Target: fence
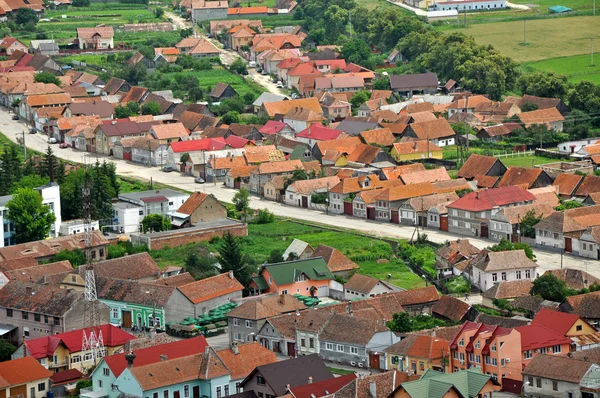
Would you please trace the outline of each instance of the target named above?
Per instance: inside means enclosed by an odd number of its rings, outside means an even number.
[[[536,153],[534,151],[530,149],[531,150],[521,151],[505,152],[504,154],[500,153],[498,154],[494,154],[493,156],[498,158],[517,157],[521,157],[532,156]]]

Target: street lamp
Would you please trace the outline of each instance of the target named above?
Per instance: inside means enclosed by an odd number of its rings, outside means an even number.
[[[523,383],[521,390],[521,395],[525,396],[525,391],[524,391],[526,386],[531,384],[530,383],[528,380],[527,382]]]
[[[423,279],[424,279],[426,283],[426,287],[428,286],[428,282],[425,274],[423,274],[421,275]]]

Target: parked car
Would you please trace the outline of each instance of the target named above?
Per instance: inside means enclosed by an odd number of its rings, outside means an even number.
[[[66,142],[62,142],[61,144],[60,142],[59,148],[68,148],[69,146]]]
[[[267,71],[263,69],[260,73],[262,73],[260,74],[264,76],[268,75],[268,72]]]
[[[257,65],[255,61],[251,61],[248,63],[248,67],[251,68],[256,68],[256,64]]]
[[[195,178],[194,181],[195,183],[204,184],[205,182],[205,180],[203,178],[199,177]]]
[[[36,134],[37,132],[38,131],[33,128],[32,127],[29,131],[29,134]]]
[[[297,99],[301,97],[297,94],[295,93],[292,93],[291,96],[292,99]]]
[[[50,137],[48,140],[48,143],[52,144],[56,144],[57,142],[57,141],[54,137]]]
[[[279,88],[283,88],[283,85],[281,81],[279,81],[276,83],[276,87]]]
[[[12,116],[12,120],[19,120],[19,116],[16,114]]]
[[[163,172],[167,172],[167,173],[175,171],[173,170],[175,169],[171,166],[164,166],[162,169]]]

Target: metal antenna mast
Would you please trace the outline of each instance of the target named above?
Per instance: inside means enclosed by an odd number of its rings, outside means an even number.
[[[104,350],[103,337],[100,328],[100,320],[96,287],[95,274],[93,269],[92,256],[92,242],[93,236],[91,214],[91,186],[89,168],[84,157],[84,166],[86,171],[84,185],[82,191],[84,210],[84,232],[86,248],[86,260],[84,300],[84,313],[82,350],[84,354],[84,360],[92,360],[92,367],[96,366],[98,359],[104,357]]]

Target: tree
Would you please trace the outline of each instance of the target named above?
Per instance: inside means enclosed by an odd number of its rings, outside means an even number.
[[[310,178],[309,177],[305,170],[298,168],[296,168],[293,172],[291,177],[286,178],[284,182],[284,189],[287,189],[288,186],[299,180],[307,180]]]
[[[251,278],[251,274],[242,255],[238,240],[230,232],[226,232],[223,236],[219,250],[221,269],[222,272],[232,271],[236,279],[245,287],[249,285]]]
[[[225,124],[229,125],[233,123],[239,123],[240,121],[240,115],[238,112],[234,111],[229,111],[222,117],[221,121]]]
[[[275,215],[265,208],[266,209],[260,209],[256,218],[255,221],[258,224],[264,224],[273,223],[275,220]]]
[[[90,171],[85,173],[85,178],[83,186],[85,186],[85,181],[88,181],[91,191],[90,191],[92,211],[92,218],[98,220],[103,224],[108,220],[112,219],[112,210],[111,201],[116,195],[110,179],[103,168],[101,167],[98,161]]]
[[[568,104],[571,109],[577,109],[589,114],[595,114],[600,107],[600,87],[592,82],[588,81],[581,81],[576,83],[568,93],[566,97]],[[594,123],[596,126],[600,125],[600,121],[598,118],[594,118]]]
[[[525,243],[516,243],[510,242],[504,239],[503,238],[500,242],[495,245],[488,247],[488,250],[495,252],[507,251],[518,250],[524,250],[527,257],[533,261],[535,261],[535,256],[530,246]]]
[[[13,184],[9,192],[11,194],[15,193],[18,190],[22,188],[29,188],[33,189],[47,184],[49,182],[49,178],[33,174],[34,175],[26,175],[21,178]]]
[[[0,362],[11,360],[11,355],[16,351],[16,347],[4,339],[0,339]]]
[[[412,331],[410,319],[410,315],[406,312],[399,313],[393,313],[393,319],[387,323],[388,328],[394,332],[405,333]]]
[[[154,13],[156,18],[161,20],[164,15],[164,9],[162,8],[156,8]]]
[[[570,292],[564,280],[560,279],[552,273],[547,272],[537,278],[532,283],[532,287],[529,294],[533,296],[538,296],[546,300],[558,302],[563,302]]]
[[[195,251],[191,251],[188,255],[184,262],[185,268],[188,272],[193,275],[196,280],[204,279],[208,277],[213,276],[217,274],[217,270],[215,266],[215,261],[213,257],[209,255],[205,255],[201,256]]]
[[[156,115],[160,114],[160,106],[157,102],[153,101],[149,101],[149,102],[143,105],[141,109],[142,116],[143,115]]]
[[[229,69],[233,72],[240,74],[244,74],[247,70],[247,66],[245,62],[240,58],[239,57],[230,65]]]
[[[62,219],[66,220],[82,218],[84,216],[83,211],[83,197],[82,192],[84,177],[84,169],[78,170],[68,174],[64,183],[60,187],[61,211]]]
[[[11,144],[5,146],[0,158],[0,175],[2,176],[0,179],[0,195],[6,195],[11,191],[13,184],[21,179],[22,175],[22,165],[21,154],[17,145]]]
[[[529,238],[535,238],[535,225],[542,220],[542,215],[537,216],[535,210],[529,210],[523,217],[520,222],[520,232],[522,236]]]
[[[358,108],[363,104],[370,99],[370,94],[367,90],[363,90],[358,92],[351,97],[350,101],[352,105],[352,110],[358,112]]]
[[[245,217],[248,210],[250,209],[249,204],[249,193],[247,189],[242,188],[234,195],[233,200],[234,205],[237,212],[242,213],[243,217]]]
[[[171,222],[169,218],[164,216],[160,214],[150,214],[145,216],[142,222],[143,233],[152,232],[156,232],[167,231],[171,229]]]
[[[382,77],[374,81],[373,85],[373,89],[376,90],[389,90],[390,87],[389,82],[389,77],[387,76],[382,76]]]
[[[131,112],[131,115],[136,115],[140,113],[140,111],[141,107],[140,107],[139,103],[130,101],[126,104],[126,108]]]
[[[14,223],[15,233],[15,238],[17,243],[23,243],[33,241],[41,240],[47,237],[56,218],[48,206],[42,204],[42,198],[40,194],[31,188],[22,188],[17,190],[13,197],[7,204],[8,214],[7,218]]]
[[[522,75],[517,81],[517,87],[523,94],[527,94],[535,96],[553,98],[562,98],[567,94],[568,88],[568,81],[566,76],[557,74],[550,72],[536,72],[534,73]]]
[[[188,92],[188,99],[192,102],[196,102],[201,100],[204,96],[204,92],[202,88],[198,87],[192,87]]]
[[[119,105],[114,108],[114,110],[115,118],[119,119],[123,118],[127,118],[133,115],[132,112],[125,106]]]
[[[564,200],[566,201],[561,201],[560,205],[554,208],[557,211],[562,211],[576,208],[583,207],[583,204],[575,200]]]
[[[526,112],[538,110],[538,108],[539,108],[537,104],[531,102],[527,102],[521,106],[521,110],[522,112]]]
[[[268,259],[265,261],[269,264],[284,262],[283,253],[282,251],[275,249],[271,251],[271,252]]]
[[[64,249],[55,255],[53,260],[57,262],[60,261],[69,261],[73,267],[77,268],[82,265],[86,264],[87,259],[84,251],[80,249],[75,249],[71,251]]]
[[[256,95],[252,92],[248,92],[243,95],[243,100],[246,105],[252,105],[254,102],[256,98]]]
[[[34,10],[29,8],[19,8],[16,14],[15,21],[16,24],[21,26],[30,24],[34,26],[37,22],[37,15],[36,15]]]
[[[59,87],[61,87],[61,83],[57,76],[49,72],[42,72],[35,74],[34,81],[39,83],[54,84]]]
[[[73,0],[72,2],[72,6],[77,7],[89,7],[90,5],[90,0]]]
[[[350,40],[343,46],[341,51],[340,58],[344,59],[348,62],[356,63],[363,66],[367,64],[372,54],[368,44],[363,40],[357,37],[355,37]]]

